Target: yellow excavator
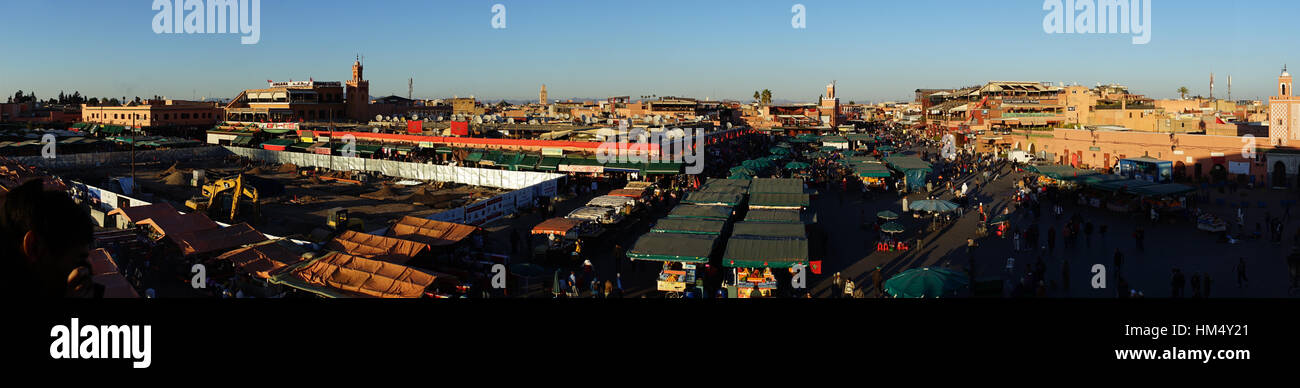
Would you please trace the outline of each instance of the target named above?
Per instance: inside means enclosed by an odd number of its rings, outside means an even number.
[[[239,174],[233,177],[219,179],[202,187],[201,196],[192,198],[186,202],[187,206],[197,211],[209,212],[214,211],[220,197],[224,194],[230,194],[230,207],[228,220],[235,221],[241,210],[240,203],[245,202],[252,207],[249,212],[253,219],[257,216],[258,210],[259,193],[256,187],[246,183],[243,174]]]

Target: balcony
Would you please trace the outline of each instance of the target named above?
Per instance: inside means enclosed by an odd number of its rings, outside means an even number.
[[[1032,112],[1018,113],[1008,112],[1001,115],[1002,118],[1024,118],[1043,117],[1047,118],[1054,117],[1058,117],[1062,115],[1060,113],[1048,112]]]

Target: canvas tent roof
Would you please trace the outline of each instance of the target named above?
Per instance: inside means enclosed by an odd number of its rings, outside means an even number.
[[[885,158],[885,162],[891,167],[900,171],[913,170],[932,170],[932,167],[930,163],[924,161],[918,157],[912,156],[892,156]]]
[[[237,270],[263,279],[267,279],[276,274],[282,269],[297,263],[301,260],[301,250],[285,240],[271,240],[229,251],[217,257],[216,260],[230,260]]]
[[[803,222],[801,214],[799,210],[769,209],[750,209],[746,215],[744,222],[776,222],[799,223]]]
[[[805,207],[809,205],[809,196],[806,194],[785,194],[761,193],[751,195],[750,207]]]
[[[152,218],[163,219],[171,217],[178,217],[179,214],[175,208],[164,202],[147,205],[127,207],[121,207],[112,210],[107,214],[112,215],[122,214],[130,222],[137,222]]]
[[[456,244],[477,231],[478,227],[467,225],[427,219],[410,216],[404,216],[387,232],[387,236],[426,244],[432,247],[438,247]]]
[[[630,188],[628,189],[620,189],[611,191],[609,195],[614,196],[626,197],[636,199],[642,198],[645,194],[645,189],[634,189]]]
[[[373,235],[349,230],[342,233],[338,236],[326,243],[325,248],[329,250],[341,252],[352,255],[399,264],[404,264],[421,253],[430,249],[429,245],[422,243],[396,238]]]
[[[701,218],[723,220],[729,219],[732,215],[732,208],[723,206],[714,206],[683,204],[675,207],[669,212],[668,218]]]
[[[707,263],[715,247],[718,240],[716,236],[668,233],[649,233],[638,239],[627,253],[628,257],[634,260],[646,260],[691,263]]]
[[[805,225],[801,223],[782,223],[760,222],[740,222],[735,225],[732,234],[733,237],[771,238],[776,239],[806,239],[807,233]]]
[[[142,220],[136,222],[137,225],[144,225],[149,226],[158,234],[165,237],[182,233],[218,229],[222,227],[203,213],[197,213],[180,214],[173,216],[159,216]]]
[[[744,237],[733,237],[727,241],[727,246],[723,259],[723,266],[730,267],[757,268],[788,268],[798,263],[808,264],[808,239],[789,239],[785,240],[763,239]]]
[[[565,218],[552,218],[542,222],[534,227],[531,232],[533,234],[562,234],[567,233],[571,230],[578,227],[587,222],[588,221]]]
[[[598,221],[603,217],[605,217],[616,211],[614,209],[607,207],[589,206],[585,206],[576,209],[567,214],[565,218],[593,221]]]
[[[219,251],[256,243],[266,241],[267,237],[253,228],[247,222],[222,228],[197,230],[168,234],[169,238],[179,246],[184,255],[200,254]]]
[[[720,235],[725,226],[726,222],[722,220],[711,219],[689,218],[666,218],[657,221],[650,231],[661,233],[678,233],[691,234]]]
[[[104,287],[103,298],[138,298],[139,294],[123,275],[119,271],[118,266],[107,250],[102,248],[91,251],[88,259],[91,263],[92,277],[92,282],[96,284]]]
[[[687,195],[682,202],[690,204],[721,204],[729,206],[735,206],[740,203],[743,194],[733,193],[707,192],[694,192]]]
[[[765,178],[754,178],[752,183],[749,188],[749,194],[769,193],[790,194],[802,194],[804,191],[803,181],[799,179]]]
[[[272,278],[272,283],[286,285],[322,296],[334,298],[349,297],[374,298],[418,298],[424,295],[426,289],[442,279],[455,279],[448,275],[426,272],[399,264],[349,255],[337,252],[332,252],[319,258],[301,263],[279,273]]]
[[[604,195],[591,199],[587,204],[587,206],[598,207],[603,207],[620,208],[625,206],[634,205],[635,199],[623,196],[609,195]]]

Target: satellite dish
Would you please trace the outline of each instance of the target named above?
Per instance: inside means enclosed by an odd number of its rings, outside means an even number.
[[[419,120],[420,116],[418,114],[414,114],[411,116],[411,120]]]
[[[381,115],[376,115],[375,117],[375,121],[383,121],[383,116]]]

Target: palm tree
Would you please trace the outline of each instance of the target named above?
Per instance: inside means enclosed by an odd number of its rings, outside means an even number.
[[[764,89],[761,93],[761,101],[763,105],[770,105],[772,100],[772,94],[770,90],[766,89]]]
[[[1190,92],[1188,88],[1184,86],[1185,87],[1179,87],[1177,91],[1183,99],[1186,99],[1186,95]]]
[[[753,99],[757,102],[760,101],[761,97],[761,96],[760,92],[756,91],[755,91],[753,95]]]

